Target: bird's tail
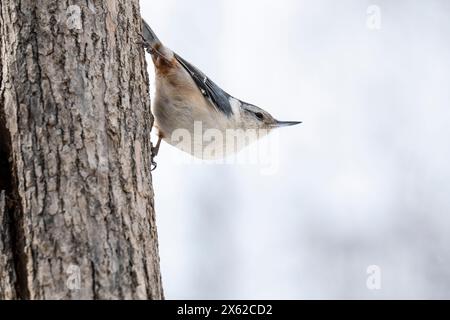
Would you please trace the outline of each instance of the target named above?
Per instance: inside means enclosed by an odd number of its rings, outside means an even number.
[[[148,45],[152,46],[150,47],[155,47],[155,45],[160,44],[162,44],[161,43],[157,36],[143,18],[142,20],[143,36]]]

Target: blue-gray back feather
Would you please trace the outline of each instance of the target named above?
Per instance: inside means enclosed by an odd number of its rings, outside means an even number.
[[[175,57],[180,64],[186,69],[204,96],[207,97],[218,110],[228,116],[232,115],[233,113],[231,105],[229,99],[231,96],[223,90],[211,80],[201,71],[178,55],[175,53]]]
[[[217,110],[224,113],[225,115],[229,116],[233,114],[232,108],[229,99],[231,96],[224,91],[217,85],[212,81],[201,71],[178,55],[174,54],[176,59],[191,76],[197,86],[203,95],[208,98]],[[145,41],[150,45],[154,45],[160,43],[160,41],[149,25],[142,18],[143,30],[143,36]]]

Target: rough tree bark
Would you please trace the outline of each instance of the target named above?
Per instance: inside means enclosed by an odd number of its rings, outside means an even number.
[[[0,0],[0,299],[163,299],[161,282],[151,174],[150,132],[153,121],[150,108],[147,67],[140,37],[141,21],[138,0]]]

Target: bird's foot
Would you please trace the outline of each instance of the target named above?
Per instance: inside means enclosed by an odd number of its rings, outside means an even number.
[[[141,39],[136,41],[136,42],[138,45],[142,45],[147,52],[153,56],[154,50],[149,42],[147,42],[142,34],[140,34],[138,35],[142,38]]]
[[[157,166],[157,162],[155,161],[154,160],[152,155],[151,166],[151,171],[154,172],[152,171],[156,170]]]
[[[157,164],[154,159],[155,159],[159,152],[159,150],[162,138],[160,136],[156,145],[157,146],[152,146],[151,151],[151,162],[152,168],[151,166],[151,171],[153,171],[157,168]]]
[[[151,150],[151,171],[153,171],[157,168],[157,164],[155,160],[156,157],[158,153],[159,146],[157,147],[152,147]]]

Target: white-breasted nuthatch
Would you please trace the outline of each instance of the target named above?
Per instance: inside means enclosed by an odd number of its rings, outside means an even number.
[[[155,68],[155,95],[152,102],[152,110],[155,117],[155,126],[158,131],[158,142],[153,150],[153,157],[157,154],[161,143],[161,139],[174,146],[199,158],[208,159],[223,157],[238,151],[250,143],[276,128],[295,125],[301,123],[296,121],[278,121],[263,109],[235,98],[228,94],[207,77],[204,73],[165,46],[161,42],[146,22],[142,19],[144,44],[147,50],[151,54]],[[227,144],[227,137],[236,138],[244,138],[240,144],[235,144],[230,148]],[[249,130],[257,134],[248,134]]]

